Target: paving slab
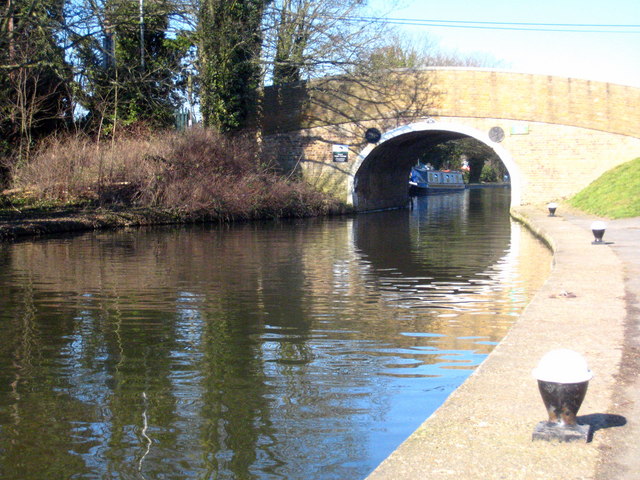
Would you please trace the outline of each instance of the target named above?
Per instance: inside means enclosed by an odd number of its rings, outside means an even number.
[[[563,212],[562,205],[554,218],[542,206],[527,206],[513,209],[512,215],[525,223],[551,246],[554,252],[552,269],[549,277],[507,335],[472,375],[395,451],[370,474],[369,480],[396,479],[537,479],[640,479],[640,470],[634,467],[633,462],[640,462],[638,427],[638,384],[637,312],[640,287],[636,268],[640,263],[639,243],[640,219],[611,222],[605,234],[605,245],[593,245],[590,223],[597,218]],[[589,442],[531,441],[536,425],[548,417],[531,372],[545,353],[558,348],[567,348],[578,352],[584,356],[594,374],[578,416],[578,423],[591,427]]]

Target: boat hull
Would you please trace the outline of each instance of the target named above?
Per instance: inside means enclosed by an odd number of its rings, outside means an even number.
[[[445,193],[462,192],[466,189],[466,185],[446,186],[447,185],[439,186],[429,186],[415,185],[410,183],[409,187],[409,191],[410,195],[415,196],[431,195],[436,194]]]

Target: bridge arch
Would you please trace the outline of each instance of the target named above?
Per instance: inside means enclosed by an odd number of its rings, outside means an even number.
[[[490,147],[505,165],[511,180],[511,205],[520,205],[522,183],[521,172],[509,151],[489,138],[488,134],[473,127],[455,122],[437,122],[432,119],[408,124],[395,128],[383,133],[378,143],[368,145],[359,152],[351,168],[348,178],[348,201],[358,210],[371,210],[389,208],[408,203],[408,179],[411,166],[415,164],[416,156],[427,146],[450,140],[470,137]],[[404,158],[397,157],[404,154]]]
[[[391,71],[392,90],[371,89],[361,82],[332,78],[265,89],[260,115],[256,120],[260,129],[263,155],[286,171],[294,171],[318,188],[354,205],[358,211],[407,205],[406,181],[412,160],[411,154],[428,144],[457,138],[472,137],[493,149],[509,171],[512,181],[512,205],[542,203],[564,199],[578,192],[609,169],[640,156],[640,88],[569,78],[481,69],[439,68],[416,71]],[[366,145],[364,132],[373,126],[385,134],[377,145]],[[505,132],[502,140],[494,143],[488,136],[496,127]],[[395,192],[385,192],[384,200],[374,200],[383,188],[394,186]]]

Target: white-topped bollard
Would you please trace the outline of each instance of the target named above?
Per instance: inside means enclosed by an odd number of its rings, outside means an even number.
[[[604,244],[603,240],[603,236],[605,232],[607,226],[605,222],[599,221],[594,221],[591,225],[591,229],[595,239],[595,240],[591,243],[595,245],[600,244]]]
[[[552,202],[548,204],[547,207],[549,211],[549,216],[554,218],[557,207],[557,204],[554,202]]]
[[[589,369],[586,360],[577,352],[566,349],[558,349],[549,352],[543,356],[538,365],[533,371],[533,375],[538,381],[539,390],[548,413],[548,420],[538,423],[533,433],[532,440],[557,440],[562,442],[581,441],[589,441],[590,425],[578,425],[576,417],[579,409],[585,397],[589,381],[593,375]]]

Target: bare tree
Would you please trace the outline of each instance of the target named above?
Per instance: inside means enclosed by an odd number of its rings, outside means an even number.
[[[478,52],[464,53],[443,49],[435,38],[428,35],[422,35],[418,37],[402,34],[396,31],[385,37],[385,41],[368,51],[360,58],[356,67],[356,72],[365,72],[370,70],[381,71],[400,68],[408,68],[413,69],[444,66],[477,67],[499,67],[502,62],[487,54]]]
[[[63,4],[61,0],[26,1],[6,0],[0,4],[0,73],[0,156],[5,156],[0,177],[6,177],[6,170],[12,165],[5,157],[10,155],[14,161],[27,161],[35,139],[42,137],[66,125],[71,116],[70,72],[64,60],[64,50],[57,44],[63,23]]]
[[[267,83],[278,85],[330,75],[344,74],[352,69],[368,50],[378,45],[389,28],[383,24],[365,20],[363,16],[367,2],[363,0],[274,0],[267,9],[265,15],[265,58]]]
[[[300,113],[291,115],[292,128],[328,127],[316,130],[312,139],[307,131],[300,142],[347,143],[356,149],[363,147],[365,130],[374,126],[382,131],[392,129],[409,122],[427,120],[433,115],[440,93],[434,87],[434,66],[486,66],[488,60],[472,55],[465,56],[443,51],[431,37],[423,36],[418,42],[400,34],[373,18],[369,21],[355,13],[363,2],[311,2],[303,0],[281,0],[270,10],[272,24],[271,43],[267,51],[276,54],[266,79],[274,84],[265,90],[264,111],[288,109]],[[285,149],[274,152],[274,160],[285,169],[304,167],[303,154],[294,152],[295,158]],[[268,115],[262,115],[263,130],[266,135],[287,131],[288,125],[271,122]],[[314,3],[323,3],[324,8],[334,8],[329,12],[319,14]],[[334,26],[347,33],[340,35],[328,34]],[[314,34],[319,40],[310,40]]]

